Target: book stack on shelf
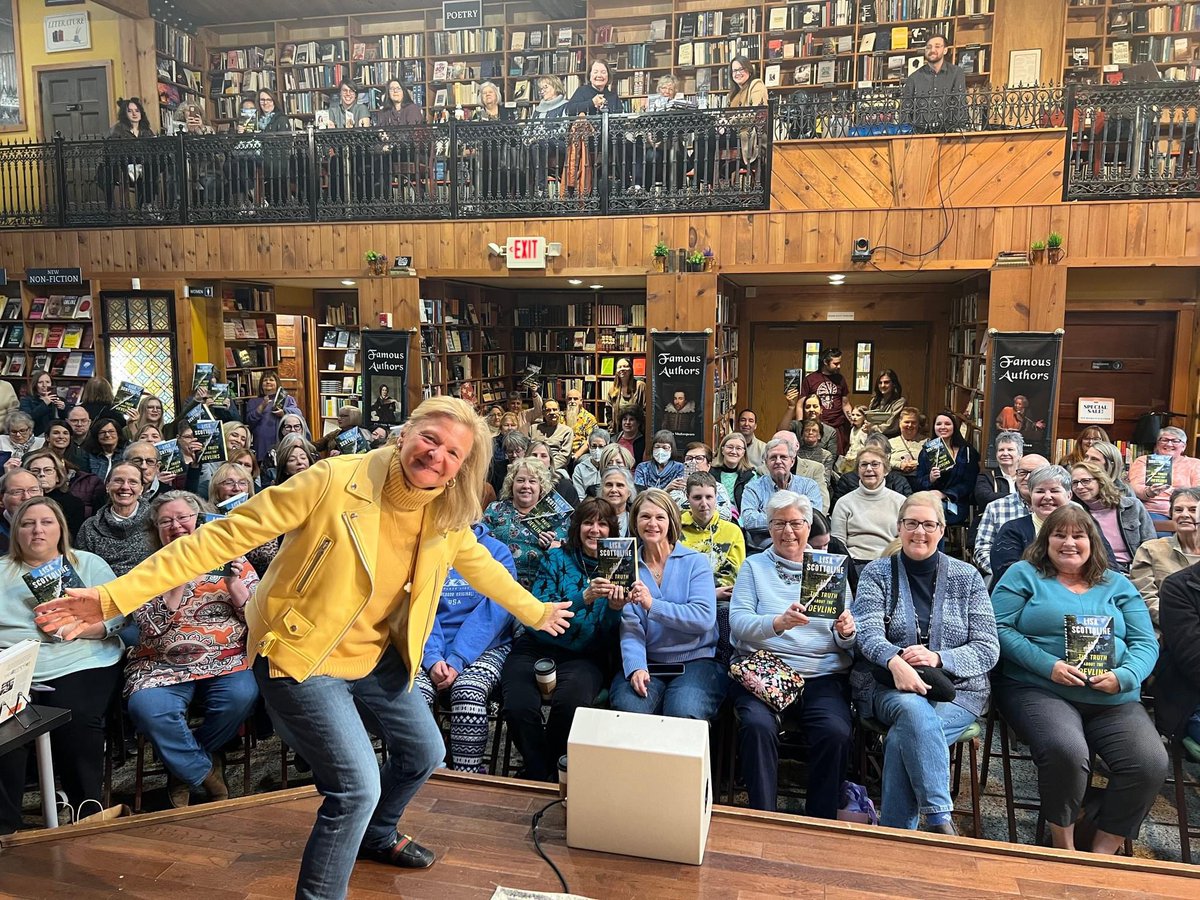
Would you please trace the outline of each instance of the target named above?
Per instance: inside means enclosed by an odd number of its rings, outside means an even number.
[[[69,289],[56,288],[54,293],[40,293],[41,289],[25,286],[25,314],[22,319],[19,304],[14,311],[12,298],[6,302],[0,322],[0,351],[8,355],[3,364],[5,376],[27,375],[39,370],[47,371],[57,380],[78,381],[79,385],[96,374],[95,328],[94,319],[96,305],[86,283]]]
[[[204,47],[196,36],[161,22],[155,22],[157,83],[161,129],[163,133],[174,133],[184,118],[176,112],[181,103],[194,102],[206,110],[206,99],[204,89],[204,76],[206,60]]]
[[[976,280],[963,295],[953,300],[950,328],[949,376],[946,392],[946,407],[962,416],[967,424],[973,446],[984,454],[982,443],[984,432],[984,402],[987,385],[987,313],[986,282]]]
[[[713,385],[713,433],[712,438],[714,451],[719,442],[732,427],[737,410],[738,390],[739,344],[739,288],[721,278],[718,284],[715,314]]]
[[[502,341],[504,337],[496,328],[500,323],[499,303],[495,298],[501,294],[476,286],[434,281],[423,285],[424,298],[420,300],[420,340],[422,383],[425,396],[438,394],[460,396],[473,402],[489,404],[503,402],[510,385],[507,357]]]
[[[221,316],[220,351],[232,399],[242,401],[257,396],[259,384],[265,371],[274,371],[279,361],[273,286],[269,284],[242,282],[221,282],[213,292],[220,297]]]
[[[1135,3],[1124,0],[1072,0],[1067,9],[1063,66],[1065,81],[1099,83],[1121,83],[1124,68],[1141,63],[1155,63],[1163,80],[1200,81],[1200,3],[1175,0],[1141,0]]]
[[[209,90],[215,122],[228,122],[238,119],[242,95],[254,95],[263,88],[274,90],[278,87],[276,71],[276,47],[265,42],[245,45],[212,48],[209,52],[208,76]]]
[[[359,405],[362,389],[360,350],[361,346],[361,329],[359,321],[357,292],[352,290],[316,291],[315,296],[320,316],[317,326],[317,368],[320,414],[322,422],[321,432],[326,433],[335,427],[338,408],[345,405]]]

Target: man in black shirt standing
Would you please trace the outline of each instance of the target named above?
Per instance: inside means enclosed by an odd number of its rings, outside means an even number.
[[[912,123],[914,131],[922,134],[963,130],[967,123],[965,111],[966,77],[963,69],[947,60],[948,49],[946,37],[934,33],[926,42],[924,52],[925,64],[908,76],[902,90],[902,109],[905,122]]]

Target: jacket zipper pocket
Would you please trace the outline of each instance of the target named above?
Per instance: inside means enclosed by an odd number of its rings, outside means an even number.
[[[296,593],[302,593],[308,585],[322,561],[332,547],[333,541],[331,537],[323,537],[319,543],[312,557],[301,573],[296,585]]]

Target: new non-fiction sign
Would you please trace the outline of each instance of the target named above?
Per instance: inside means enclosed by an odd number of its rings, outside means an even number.
[[[546,265],[546,239],[542,237],[507,237],[506,242],[506,250],[505,257],[508,269],[544,269]]]
[[[482,0],[443,0],[443,29],[449,31],[467,29],[474,29],[483,27]]]
[[[681,454],[688,443],[703,441],[705,397],[705,365],[709,336],[706,332],[683,333],[657,332],[652,335],[651,373],[653,414],[650,418],[653,425],[650,434],[662,430],[669,430],[675,435],[676,445]]]
[[[362,332],[361,344],[363,381],[363,419],[369,429],[379,425],[389,427],[403,423],[407,416],[408,360],[411,334],[406,331],[396,331],[367,329]]]
[[[991,336],[992,356],[990,368],[989,421],[997,433],[1004,430],[1018,431],[1025,440],[1025,452],[1052,458],[1053,427],[1056,410],[1057,380],[1062,337],[1061,333],[996,333]],[[989,465],[995,465],[994,446],[989,446]]]
[[[82,285],[83,281],[81,268],[27,268],[26,273],[26,280],[29,286],[65,286]]]

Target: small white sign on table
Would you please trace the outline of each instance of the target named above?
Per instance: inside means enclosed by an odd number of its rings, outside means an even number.
[[[1082,424],[1110,425],[1115,422],[1115,398],[1089,397],[1079,397],[1077,411],[1077,423]]]

